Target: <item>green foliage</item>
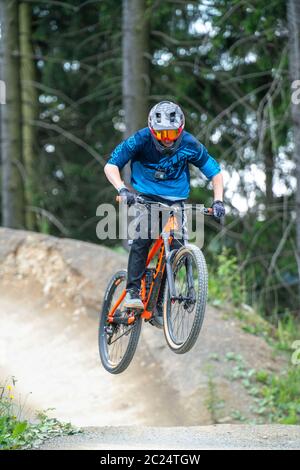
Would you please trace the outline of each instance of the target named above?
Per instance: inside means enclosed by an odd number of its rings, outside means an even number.
[[[297,321],[295,317],[288,313],[286,313],[283,317],[278,320],[278,324],[275,335],[276,343],[276,347],[280,350],[291,351],[291,346],[294,341],[300,339],[300,325],[299,321]]]
[[[234,316],[240,321],[241,327],[244,331],[254,335],[263,336],[276,350],[291,351],[292,342],[300,338],[300,323],[295,316],[291,314],[287,311],[278,318],[276,315],[268,321],[259,313],[255,309],[244,303],[246,298],[246,290],[244,284],[244,277],[241,273],[239,268],[237,259],[228,248],[223,248],[222,252],[214,257],[214,262],[209,263],[209,300],[212,305],[225,309],[225,316]]]
[[[259,377],[263,385],[259,390],[258,396],[256,400],[257,408],[257,412],[261,415],[266,417],[269,422],[275,422],[283,424],[300,424],[300,397],[299,393],[300,381],[300,368],[295,366],[290,368],[280,375],[266,373],[266,371],[262,381],[262,376]]]
[[[270,345],[274,348],[274,352],[279,351],[286,351],[292,354],[294,341],[300,339],[300,325],[296,318],[287,312],[272,325],[263,318],[252,308],[243,304],[244,296],[243,282],[240,277],[236,257],[232,257],[226,248],[217,257],[217,263],[211,268],[210,279],[210,300],[214,305],[226,307],[227,315],[236,317],[239,321],[243,330],[252,334],[263,336]],[[225,359],[234,363],[229,379],[240,381],[249,395],[253,397],[254,403],[252,410],[257,416],[257,422],[262,423],[266,422],[288,424],[300,424],[300,365],[288,366],[281,374],[273,373],[263,370],[249,369],[240,354],[228,352]],[[238,410],[234,410],[231,415],[237,421],[246,421]],[[210,404],[215,403],[211,398]]]
[[[263,370],[260,370],[256,372],[255,377],[256,381],[263,384],[266,384],[268,380],[269,375],[268,372],[267,372]]]
[[[231,412],[231,416],[235,421],[242,422],[246,422],[247,420],[247,418],[238,410],[234,410]]]
[[[232,314],[240,320],[241,327],[245,332],[259,336],[263,336],[267,340],[274,337],[275,333],[275,328],[259,314],[253,309],[246,305],[242,305],[233,310]]]
[[[13,379],[11,385],[4,384],[3,386],[0,386],[0,450],[9,450],[33,448],[37,447],[49,438],[64,435],[69,435],[81,432],[73,427],[70,423],[60,423],[57,419],[48,417],[46,412],[39,412],[36,416],[36,422],[32,423],[26,420],[20,419],[21,411],[21,406],[16,401],[14,394],[15,380]]]
[[[224,248],[220,254],[216,256],[215,263],[210,267],[209,286],[209,300],[215,305],[223,305],[223,303],[230,303],[235,306],[240,305],[244,300],[244,290],[242,277],[238,268],[237,257],[233,255],[229,249]]]
[[[300,424],[300,397],[299,393],[300,383],[300,366],[291,366],[286,370],[279,374],[269,372],[265,370],[248,369],[242,357],[229,353],[229,360],[235,361],[236,363],[231,372],[230,379],[240,381],[249,394],[253,397],[254,404],[252,410],[258,417],[260,423]]]
[[[210,413],[211,419],[214,424],[217,424],[219,421],[219,412],[224,406],[224,400],[221,400],[218,394],[217,387],[214,379],[213,368],[207,365],[206,373],[208,378],[208,394],[205,403]]]

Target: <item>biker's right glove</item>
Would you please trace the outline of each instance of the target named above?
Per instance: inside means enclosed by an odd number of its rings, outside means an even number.
[[[121,199],[125,202],[126,202],[129,207],[133,204],[135,203],[135,195],[131,192],[125,187],[122,187],[118,192],[121,197]]]
[[[220,223],[222,223],[224,222],[225,210],[224,204],[223,202],[219,200],[215,200],[212,205],[213,212],[213,216],[216,221]]]

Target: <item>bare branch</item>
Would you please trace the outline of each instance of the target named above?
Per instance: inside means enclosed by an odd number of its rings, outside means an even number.
[[[69,230],[61,223],[55,215],[43,208],[32,206],[28,206],[27,209],[32,212],[34,212],[42,216],[47,218],[57,229],[66,236],[69,236],[70,234]]]
[[[62,135],[67,139],[71,141],[82,148],[86,151],[97,161],[103,166],[106,164],[106,161],[101,157],[99,155],[93,148],[81,139],[76,136],[70,132],[62,128],[56,124],[52,124],[37,120],[38,121],[33,121],[32,124],[42,128],[48,129],[58,133],[58,134]]]

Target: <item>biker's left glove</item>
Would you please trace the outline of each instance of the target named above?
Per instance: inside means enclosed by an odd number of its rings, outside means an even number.
[[[215,218],[219,223],[221,220],[225,215],[225,209],[224,204],[223,202],[219,200],[215,200],[212,205],[214,219]]]

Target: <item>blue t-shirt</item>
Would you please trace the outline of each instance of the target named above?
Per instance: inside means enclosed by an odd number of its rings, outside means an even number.
[[[189,162],[201,170],[201,171],[209,180],[221,171],[219,165],[213,157],[209,155],[207,149],[196,138],[186,131],[183,132],[183,136],[179,147],[173,155],[162,155],[155,147],[149,128],[145,128],[138,131],[116,147],[109,158],[108,163],[115,165],[121,170],[127,162],[131,161],[131,185],[137,191],[144,194],[159,196],[166,199],[177,200],[188,198],[190,190],[190,183]],[[159,180],[157,172],[161,172],[164,178]]]

